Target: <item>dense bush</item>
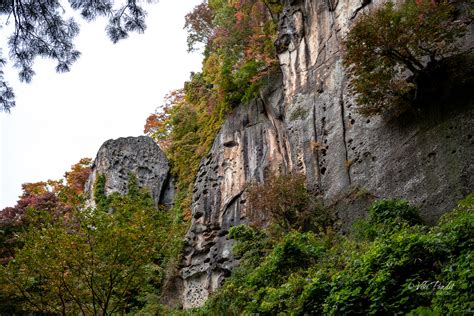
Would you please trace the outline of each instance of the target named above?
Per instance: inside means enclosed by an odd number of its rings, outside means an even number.
[[[275,245],[271,251],[267,249],[268,256],[260,257],[260,261],[254,261],[255,257],[249,256],[244,256],[241,264],[221,289],[211,299],[203,309],[195,312],[202,315],[215,314],[225,315],[230,314],[237,315],[243,313],[256,313],[260,312],[269,313],[280,311],[297,293],[293,284],[288,284],[291,288],[281,285],[289,280],[300,280],[299,274],[302,273],[312,265],[324,254],[325,248],[322,242],[311,232],[303,233],[291,232]],[[244,231],[246,236],[258,236],[263,233],[257,229],[246,228],[243,226],[236,228],[240,231]],[[247,243],[246,248],[248,252],[262,251],[262,243],[255,243],[253,248]],[[242,243],[242,239],[237,239],[236,249],[242,249],[238,243]],[[243,242],[249,242],[247,238]],[[282,300],[283,296],[287,300]]]
[[[261,226],[268,226],[274,224],[273,228],[280,227],[285,231],[292,229],[303,231],[305,230],[322,231],[331,224],[331,219],[327,209],[324,208],[317,197],[306,189],[306,179],[304,175],[300,174],[278,175],[272,173],[264,183],[254,183],[249,186],[248,191],[248,215],[250,222],[254,223]]]
[[[346,53],[344,61],[351,77],[350,82],[353,91],[356,95],[360,113],[367,116],[382,114],[388,111],[398,114],[408,108],[417,96],[419,85],[422,81],[430,79],[430,71],[445,58],[460,52],[456,40],[461,37],[466,29],[466,24],[458,20],[454,21],[455,13],[454,7],[446,0],[437,1],[427,0],[405,0],[400,5],[389,1],[369,12],[362,14],[349,32],[344,42]]]
[[[368,211],[368,218],[359,220],[356,221],[353,226],[353,234],[356,238],[372,240],[380,234],[399,229],[406,226],[410,226],[422,223],[418,209],[410,205],[407,201],[398,199],[394,199],[390,200],[381,200],[374,202]]]
[[[474,254],[474,193],[459,203],[457,208],[443,217],[437,226],[429,227],[420,225],[416,209],[399,200],[385,200],[376,202],[372,207],[367,222],[376,233],[373,241],[364,240],[360,241],[347,237],[332,235],[315,236],[311,233],[292,232],[279,241],[266,240],[265,245],[272,245],[272,250],[266,248],[265,252],[258,252],[262,245],[257,243],[252,249],[252,241],[260,240],[262,232],[251,228],[235,228],[246,238],[238,239],[236,247],[240,253],[257,251],[260,255],[268,253],[260,263],[256,261],[244,268],[237,269],[220,290],[213,295],[204,307],[192,312],[199,314],[225,315],[252,314],[272,314],[285,313],[294,315],[397,314],[428,315],[451,314],[468,315],[474,311],[474,294],[469,288],[474,280],[472,261]],[[246,261],[244,253],[241,261]],[[396,230],[392,225],[398,225]]]

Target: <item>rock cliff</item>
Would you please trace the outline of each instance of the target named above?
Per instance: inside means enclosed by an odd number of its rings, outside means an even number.
[[[263,182],[270,173],[300,172],[306,175],[308,188],[320,195],[326,205],[332,205],[339,219],[340,227],[345,232],[356,217],[364,216],[368,201],[355,201],[347,196],[355,190],[361,190],[379,198],[403,198],[418,206],[425,220],[432,224],[459,199],[474,190],[474,102],[472,87],[443,96],[433,101],[429,108],[391,120],[381,117],[365,118],[357,113],[355,101],[348,88],[348,78],[341,60],[342,53],[341,40],[350,28],[358,14],[383,2],[382,0],[288,0],[280,17],[279,34],[276,44],[281,71],[256,100],[233,109],[217,136],[209,153],[201,162],[193,192],[191,225],[186,235],[180,283],[176,288],[185,308],[200,306],[238,263],[231,255],[232,241],[228,237],[229,227],[247,222],[246,187],[253,182]],[[140,186],[149,188],[156,203],[170,205],[174,196],[173,183],[168,162],[159,147],[148,137],[131,137],[107,141],[98,152],[86,189],[93,201],[93,184],[98,173],[106,174],[106,191],[126,194],[128,173],[135,172]],[[466,42],[474,43],[471,31]]]
[[[136,175],[139,187],[143,187],[148,189],[157,205],[171,205],[174,197],[174,187],[172,178],[170,174],[170,168],[169,163],[164,153],[159,147],[151,138],[144,136],[138,137],[129,137],[106,141],[99,150],[92,166],[92,172],[86,184],[85,190],[89,197],[89,201],[93,202],[93,188],[97,174],[104,174],[106,177],[106,185],[105,183],[106,194],[117,192],[123,195],[127,193],[128,176],[131,171]]]
[[[286,171],[288,157],[285,139],[280,133],[283,129],[280,120],[275,119],[275,107],[282,103],[281,86],[275,86],[273,91],[267,91],[266,95],[245,106],[238,107],[224,124],[215,141],[209,154],[202,160],[193,193],[192,213],[193,217],[191,227],[186,236],[185,262],[182,271],[184,282],[184,307],[187,308],[201,305],[207,298],[208,294],[217,288],[236,263],[231,256],[231,242],[227,237],[228,229],[245,221],[245,191],[247,184],[253,181],[263,181],[267,171],[273,172]]]
[[[346,193],[356,188],[363,188],[378,197],[403,198],[420,207],[424,220],[434,223],[443,212],[452,208],[456,200],[474,190],[474,104],[471,92],[467,97],[455,100],[448,97],[439,100],[426,112],[390,121],[380,117],[367,119],[356,113],[354,98],[349,92],[347,76],[341,62],[341,40],[359,13],[383,1],[357,0],[340,1],[294,0],[287,2],[280,19],[280,32],[277,44],[282,76],[267,88],[258,100],[238,108],[230,115],[218,135],[209,154],[202,160],[193,194],[192,223],[187,235],[182,274],[184,283],[183,304],[185,308],[202,305],[236,263],[231,254],[232,241],[226,237],[229,227],[246,221],[246,185],[253,181],[264,181],[267,171],[280,172],[298,171],[306,174],[308,186],[321,194],[326,204],[338,203]],[[343,227],[365,212],[352,206],[345,207],[338,204],[338,214]]]

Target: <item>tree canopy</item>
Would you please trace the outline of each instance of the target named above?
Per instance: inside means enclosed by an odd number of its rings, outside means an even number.
[[[446,58],[460,52],[458,40],[465,32],[469,21],[460,17],[454,6],[448,1],[414,0],[407,0],[397,6],[390,1],[360,16],[348,34],[344,42],[346,53],[344,61],[349,70],[351,88],[356,95],[360,113],[366,116],[381,114],[389,110],[395,112],[401,112],[416,99],[419,82],[429,74],[429,70]]]
[[[117,193],[106,195],[104,190],[99,188],[105,183],[105,175],[99,174],[96,179],[94,195],[97,207],[91,208],[85,206],[84,184],[91,170],[91,159],[83,158],[66,173],[63,180],[52,180],[23,184],[23,193],[15,207],[10,207],[0,211],[0,314],[68,314],[101,315],[139,313],[148,314],[147,309],[153,310],[160,307],[158,298],[169,271],[178,261],[178,255],[181,251],[181,237],[184,233],[184,227],[175,218],[175,214],[156,207],[147,189],[139,188],[135,174],[129,173],[127,194],[122,196]]]
[[[80,56],[80,52],[75,48],[74,41],[79,32],[79,24],[69,14],[73,11],[78,11],[83,19],[87,21],[92,21],[98,17],[103,16],[108,18],[106,31],[110,39],[115,43],[128,37],[129,32],[143,33],[146,28],[145,20],[146,12],[137,0],[116,1],[110,0],[67,0],[68,7],[65,8],[66,2],[57,0],[38,1],[34,0],[9,0],[0,2],[0,28],[13,23],[13,31],[8,37],[9,58],[18,72],[20,81],[30,83],[34,74],[33,65],[36,57],[48,58],[57,62],[56,69],[57,73],[68,72],[71,66]],[[8,59],[1,55],[6,53],[0,50],[0,111],[9,112],[15,105],[15,96],[13,90],[4,77],[3,67]]]

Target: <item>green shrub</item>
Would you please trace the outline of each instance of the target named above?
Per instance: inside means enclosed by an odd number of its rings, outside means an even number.
[[[397,199],[385,199],[374,202],[368,210],[368,218],[355,221],[352,228],[352,235],[359,240],[373,240],[377,237],[385,233],[390,232],[403,227],[416,225],[422,223],[422,221],[417,208],[409,205],[408,201]]]
[[[247,225],[239,225],[231,228],[229,232],[229,238],[236,240],[232,250],[234,257],[241,260],[241,266],[245,266],[254,267],[261,263],[261,259],[266,255],[271,248],[269,236],[261,229],[253,228]]]
[[[363,313],[407,313],[415,310],[429,313],[431,307],[436,315],[448,312],[467,314],[472,310],[473,296],[469,290],[468,284],[472,283],[472,266],[474,227],[473,199],[471,195],[460,203],[458,208],[444,216],[438,225],[430,229],[420,226],[402,226],[397,230],[392,229],[377,238],[368,251],[359,259],[354,261],[344,270],[334,277],[334,286],[325,302],[325,311],[329,314],[338,314],[348,310],[357,310]],[[391,216],[377,216],[375,222],[393,223]],[[401,216],[406,219],[413,218],[411,216]],[[403,212],[403,214],[413,214],[413,212]]]
[[[251,285],[257,286],[266,284],[275,285],[284,280],[290,274],[300,269],[307,268],[317,260],[324,251],[324,247],[314,234],[310,232],[305,233],[291,232],[279,243],[275,246],[273,250],[249,276],[248,281]]]
[[[368,211],[369,215],[369,222],[372,224],[395,225],[396,226],[405,223],[411,225],[421,224],[422,222],[417,208],[409,205],[408,201],[397,199],[393,199],[391,200],[388,199],[384,200],[380,200],[376,202],[370,207]]]
[[[474,293],[470,290],[474,280],[473,270],[474,244],[474,195],[470,195],[459,203],[457,208],[443,217],[438,225],[431,228],[415,224],[419,222],[416,211],[405,202],[400,200],[380,201],[373,205],[367,225],[372,225],[377,232],[374,241],[358,241],[342,236],[321,235],[317,236],[311,233],[292,232],[278,241],[267,240],[262,231],[243,226],[234,229],[233,235],[241,241],[242,262],[246,260],[245,253],[264,248],[257,243],[261,238],[266,240],[265,245],[273,245],[273,250],[262,252],[260,263],[237,268],[219,291],[213,295],[203,308],[197,310],[200,315],[282,314],[299,315],[343,315],[347,314],[362,315],[381,314],[398,315],[406,314],[417,315],[439,315],[443,314],[464,315],[473,314]]]
[[[94,199],[96,206],[98,210],[107,211],[109,206],[109,202],[106,195],[105,188],[106,180],[105,175],[101,174],[97,174],[97,176],[94,187]]]

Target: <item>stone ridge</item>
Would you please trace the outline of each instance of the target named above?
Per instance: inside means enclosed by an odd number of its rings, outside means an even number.
[[[90,198],[91,203],[93,204],[93,187],[98,174],[104,174],[106,177],[106,194],[117,192],[122,195],[127,193],[128,174],[131,172],[136,175],[139,187],[144,187],[149,190],[156,204],[171,206],[174,196],[174,188],[173,181],[170,174],[170,168],[169,163],[164,153],[154,141],[149,136],[140,136],[138,137],[129,137],[106,141],[99,150],[92,166],[92,172],[86,184],[86,191]]]
[[[460,91],[468,97],[459,98],[456,92],[449,97],[441,97],[420,114],[407,115],[391,120],[379,117],[364,118],[357,111],[357,106],[348,86],[348,78],[342,63],[342,40],[353,24],[358,15],[386,2],[382,0],[315,1],[299,0],[286,7],[280,19],[280,34],[277,43],[289,43],[279,49],[279,58],[283,75],[283,85],[285,93],[284,119],[289,139],[291,160],[295,163],[292,169],[306,173],[309,185],[317,189],[328,203],[336,200],[353,188],[362,188],[378,197],[403,198],[420,207],[423,218],[433,224],[444,212],[453,208],[456,201],[474,190],[474,154],[473,145],[474,123],[474,105],[472,92]],[[464,42],[473,44],[473,32],[467,33]],[[342,215],[348,220],[354,220],[347,214]]]

